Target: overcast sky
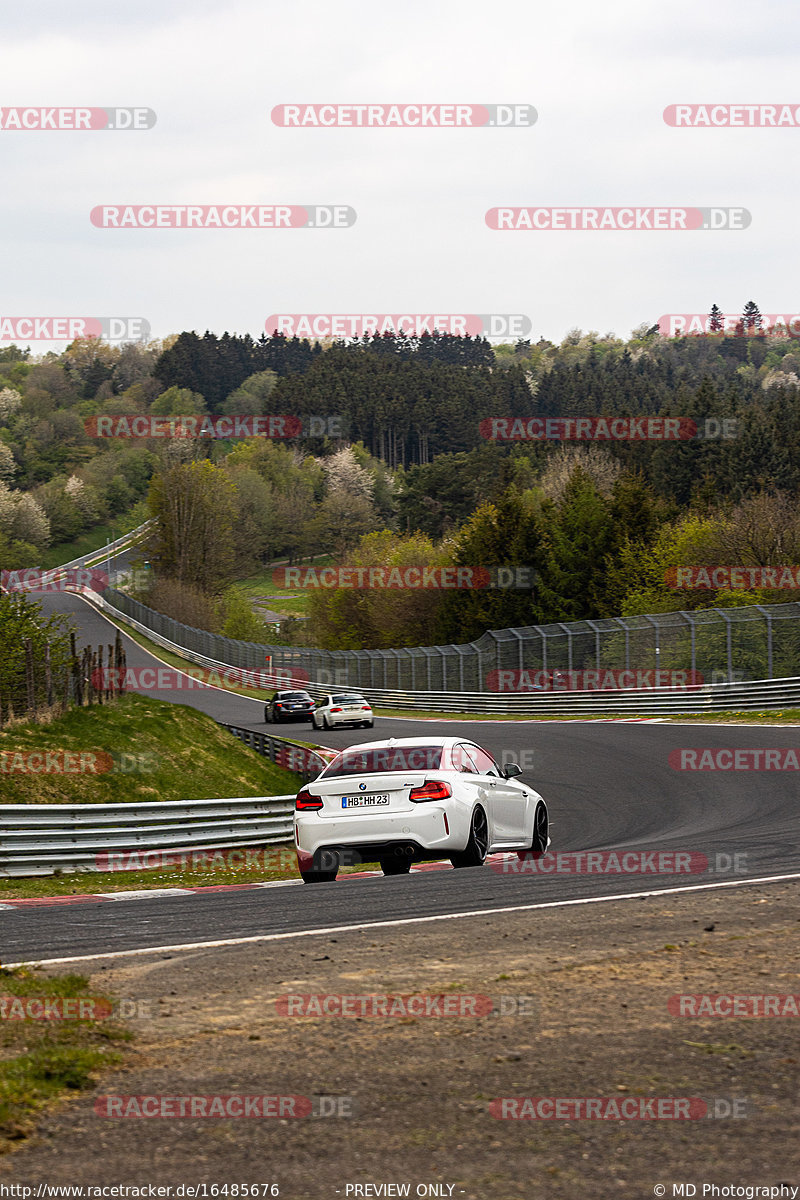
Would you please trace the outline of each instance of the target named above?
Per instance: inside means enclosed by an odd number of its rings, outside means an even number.
[[[139,106],[156,110],[155,128],[139,131],[0,131],[2,163],[2,316],[138,316],[148,319],[154,338],[188,329],[259,334],[272,313],[522,313],[531,317],[533,334],[560,341],[573,326],[627,337],[634,326],[669,312],[739,311],[751,297],[768,314],[800,312],[797,263],[800,128],[670,128],[661,114],[672,103],[800,104],[797,43],[800,14],[791,0],[729,0],[725,5],[578,0],[560,6],[539,0],[405,0],[401,6],[370,2],[141,0],[131,4],[32,0],[5,9],[0,59],[3,106]],[[270,112],[278,103],[385,102],[530,103],[539,115],[533,128],[379,129],[289,129],[273,125]],[[492,231],[484,222],[487,209],[497,206],[738,206],[752,213],[749,229],[724,232]],[[99,204],[348,204],[358,213],[355,225],[344,229],[101,229],[92,225],[89,212]]]

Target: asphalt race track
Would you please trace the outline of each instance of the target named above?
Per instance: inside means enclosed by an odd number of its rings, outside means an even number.
[[[64,907],[51,903],[1,912],[0,960],[8,963],[309,931],[323,928],[487,911],[523,906],[790,875],[800,871],[797,828],[798,773],[794,771],[678,771],[669,766],[669,752],[680,747],[791,748],[800,751],[797,727],[718,726],[611,722],[475,722],[377,718],[373,729],[314,734],[308,725],[284,726],[287,735],[333,747],[382,738],[461,732],[486,746],[498,759],[513,757],[533,767],[522,776],[546,798],[550,807],[552,851],[601,850],[675,852],[707,856],[709,868],[676,874],[669,859],[658,873],[577,873],[570,859],[555,873],[502,873],[499,868],[421,872],[399,877],[340,878],[336,883],[310,887],[291,882],[261,889],[80,903]],[[159,699],[190,705],[221,721],[264,731],[263,702],[213,688],[147,692]],[[73,617],[82,643],[107,643],[115,637],[107,621],[79,597],[66,594],[36,595],[46,613],[58,611]],[[154,659],[126,636],[128,667],[154,666]]]

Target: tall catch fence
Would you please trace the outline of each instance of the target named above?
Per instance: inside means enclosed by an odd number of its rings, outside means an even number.
[[[666,687],[685,688],[706,684],[778,679],[800,675],[800,603],[661,613],[488,631],[476,641],[462,645],[347,651],[264,645],[234,640],[182,624],[111,588],[102,593],[105,601],[149,630],[198,655],[245,670],[264,671],[300,683],[311,680],[323,686],[404,691],[489,693]]]

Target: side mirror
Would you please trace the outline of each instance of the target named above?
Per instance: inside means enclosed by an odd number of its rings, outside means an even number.
[[[520,765],[514,762],[510,762],[504,767],[503,774],[506,779],[518,776],[522,774],[522,769]]]

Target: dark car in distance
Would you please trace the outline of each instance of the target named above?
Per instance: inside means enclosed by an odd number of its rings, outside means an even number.
[[[314,702],[309,693],[301,690],[280,690],[275,692],[269,701],[265,704],[264,719],[266,723],[299,720],[308,720],[310,714],[314,708]]]

